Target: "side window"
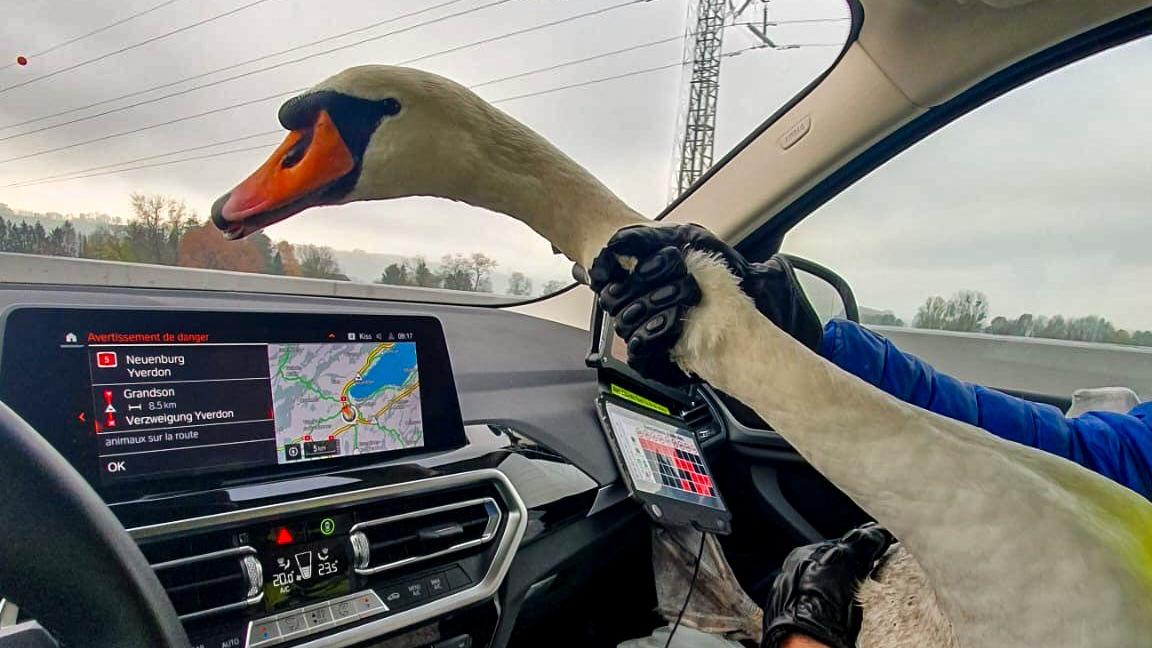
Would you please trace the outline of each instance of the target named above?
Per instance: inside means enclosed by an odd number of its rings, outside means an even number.
[[[1146,399],[1152,391],[1152,178],[1152,39],[1147,38],[1083,60],[1021,87],[949,125],[876,170],[795,227],[786,237],[783,250],[828,265],[849,281],[861,306],[861,319],[903,347],[964,378],[995,386],[1067,394],[1074,388],[1113,385],[1131,386]]]

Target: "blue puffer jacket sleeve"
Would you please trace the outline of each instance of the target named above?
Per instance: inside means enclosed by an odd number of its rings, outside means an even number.
[[[820,354],[838,366],[901,400],[942,415],[978,426],[1002,438],[1033,447],[1068,459],[1152,499],[1152,402],[1141,404],[1126,414],[1090,412],[1075,418],[1067,418],[1057,408],[1024,400],[984,387],[964,382],[938,372],[922,360],[899,350],[888,340],[852,322],[834,319],[825,327]]]

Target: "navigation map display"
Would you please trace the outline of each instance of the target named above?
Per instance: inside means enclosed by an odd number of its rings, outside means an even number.
[[[2,400],[12,405],[93,481],[105,484],[185,476],[198,477],[243,469],[254,475],[390,454],[447,449],[465,444],[463,428],[442,329],[435,318],[297,314],[157,311],[125,309],[28,309],[6,313],[0,368]]]
[[[273,410],[275,414],[277,456],[279,463],[422,447],[424,438],[416,344],[412,342],[385,342],[376,344],[275,344],[268,347]]]

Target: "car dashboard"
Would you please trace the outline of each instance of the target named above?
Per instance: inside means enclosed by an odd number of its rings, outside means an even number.
[[[647,523],[627,498],[592,405],[598,391],[597,373],[586,368],[587,332],[501,310],[439,305],[391,304],[354,300],[162,290],[70,289],[6,286],[0,292],[5,318],[2,356],[3,400],[30,422],[92,483],[140,547],[168,593],[195,647],[230,648],[269,646],[432,646],[446,648],[513,644],[514,625],[578,584],[580,565],[607,553],[632,563],[647,563]],[[314,339],[316,346],[403,344],[415,332],[425,436],[422,445],[374,452],[368,444],[341,451],[338,438],[274,438],[278,411],[267,411],[268,380],[221,373],[198,375],[204,366],[259,365],[246,348],[258,334],[287,345]],[[308,395],[278,394],[274,409],[303,402]],[[244,444],[220,444],[226,423]],[[363,414],[331,403],[343,417]]]

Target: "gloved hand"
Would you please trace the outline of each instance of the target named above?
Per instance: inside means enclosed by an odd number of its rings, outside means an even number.
[[[617,232],[595,260],[589,273],[592,288],[599,293],[601,306],[615,319],[615,330],[628,346],[629,364],[645,377],[674,385],[686,383],[686,375],[670,361],[669,353],[679,339],[685,314],[702,298],[699,288],[684,264],[684,252],[691,249],[709,252],[723,260],[741,283],[741,287],[754,301],[759,311],[779,327],[813,350],[819,349],[823,331],[818,317],[799,286],[790,263],[784,257],[774,256],[765,263],[751,264],[739,253],[699,225],[690,224],[665,227],[634,226]],[[639,263],[631,274],[621,267],[617,259],[622,256],[635,257]]]
[[[804,635],[835,648],[854,648],[860,628],[860,610],[854,599],[859,585],[872,571],[894,540],[888,531],[874,524],[869,524],[846,533],[842,538],[797,548],[790,553],[773,585],[771,594],[764,611],[765,629],[762,648],[779,648],[787,637],[797,634]]]

